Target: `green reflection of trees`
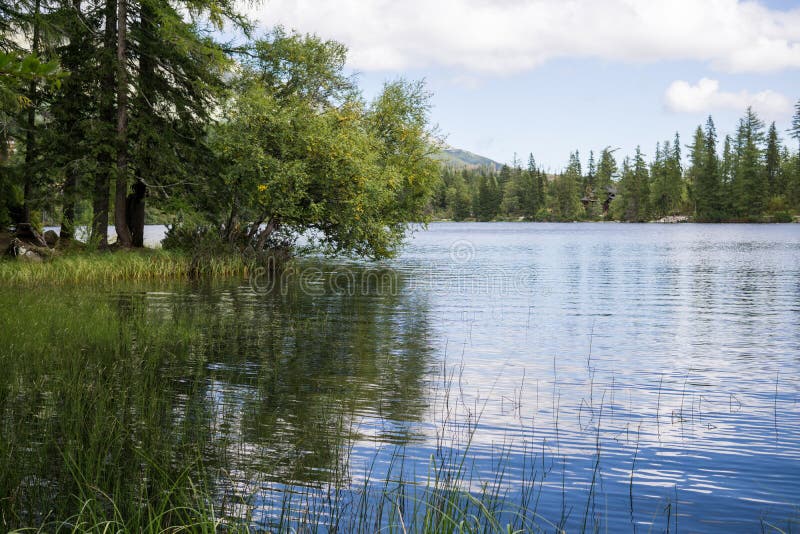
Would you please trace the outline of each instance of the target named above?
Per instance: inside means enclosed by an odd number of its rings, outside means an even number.
[[[4,529],[66,520],[88,501],[93,517],[120,516],[131,529],[145,524],[156,510],[175,510],[160,520],[165,524],[189,521],[179,509],[198,510],[210,495],[218,509],[268,483],[322,484],[346,474],[347,445],[359,436],[362,420],[389,421],[388,427],[405,431],[378,432],[378,440],[409,440],[409,422],[419,420],[425,410],[426,372],[429,364],[429,328],[424,300],[403,293],[401,280],[394,278],[395,290],[373,286],[371,291],[304,293],[294,280],[284,290],[259,295],[246,286],[66,290],[61,292],[0,290],[0,301],[0,523]],[[247,510],[243,507],[227,507],[226,512]]]

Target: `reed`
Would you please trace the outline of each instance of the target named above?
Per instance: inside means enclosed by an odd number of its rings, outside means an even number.
[[[303,293],[255,295],[232,284],[209,291],[198,284],[118,284],[113,287],[0,287],[0,419],[0,532],[218,532],[489,533],[599,531],[604,525],[602,474],[613,447],[604,448],[605,425],[613,425],[615,403],[603,392],[588,392],[580,407],[579,423],[595,436],[595,451],[588,450],[587,486],[568,504],[565,474],[567,461],[558,438],[561,403],[554,359],[552,419],[557,433],[540,444],[532,426],[493,446],[477,445],[486,403],[463,392],[463,366],[419,367],[426,377],[424,419],[391,412],[414,401],[405,372],[414,368],[416,330],[404,342],[410,348],[383,359],[375,345],[340,347],[342,314],[360,316],[358,342],[370,339],[368,326],[382,324],[344,296],[341,308],[331,301],[314,315],[303,314],[319,303]],[[424,421],[428,433],[423,441],[374,439],[360,429],[364,415],[379,407],[386,421]],[[626,495],[632,528],[651,511],[638,497],[647,490],[636,481],[641,459],[642,421],[630,421],[635,432]],[[674,498],[656,503],[650,522],[678,530],[678,486]],[[398,394],[390,399],[353,400],[366,397],[346,367],[355,364],[373,394],[384,372],[393,386],[382,394]],[[690,415],[659,423],[663,378],[659,383],[652,424],[689,425]],[[587,359],[587,387],[601,388],[594,378],[594,360]],[[511,403],[514,414],[526,411],[521,392]],[[677,382],[673,402],[692,392]],[[241,395],[222,398],[237,387]],[[385,359],[397,367],[380,367]]]
[[[0,261],[0,284],[22,286],[115,283],[124,281],[137,282],[164,280],[185,280],[205,277],[218,278],[247,275],[253,268],[253,264],[239,255],[232,255],[200,257],[179,251],[145,250],[141,251],[94,252],[84,253],[67,253],[39,263],[19,261]]]

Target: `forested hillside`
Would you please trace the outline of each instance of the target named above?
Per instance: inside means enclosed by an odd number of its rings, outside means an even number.
[[[516,160],[496,171],[490,167],[474,168],[446,167],[432,208],[437,217],[456,220],[475,219],[484,221],[501,219],[541,221],[614,220],[633,222],[655,220],[669,216],[687,216],[698,222],[747,221],[792,221],[792,215],[800,212],[800,159],[797,145],[800,141],[800,102],[798,102],[792,128],[786,133],[790,144],[783,140],[774,123],[767,127],[752,109],[748,109],[733,133],[720,139],[712,118],[697,129],[692,139],[686,145],[676,133],[673,139],[657,143],[650,157],[639,147],[633,155],[624,157],[607,147],[596,154],[591,151],[584,163],[577,151],[570,154],[566,167],[558,174],[546,174],[531,154],[525,164]]]

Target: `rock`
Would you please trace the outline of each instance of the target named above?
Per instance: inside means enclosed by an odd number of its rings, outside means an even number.
[[[23,261],[35,263],[39,263],[43,261],[43,258],[33,250],[28,250],[23,254],[18,256],[18,260]]]
[[[659,223],[666,223],[671,224],[688,222],[689,218],[687,216],[679,215],[672,215],[670,216],[666,216],[654,222]]]
[[[15,237],[19,240],[38,246],[47,247],[47,244],[43,237],[36,230],[31,224],[25,223],[20,223],[15,230]]]
[[[53,230],[48,230],[44,233],[43,237],[47,245],[53,249],[58,241],[59,237],[57,233]]]
[[[6,255],[16,258],[22,261],[41,262],[53,256],[53,250],[45,246],[43,247],[37,246],[14,237],[5,251]]]

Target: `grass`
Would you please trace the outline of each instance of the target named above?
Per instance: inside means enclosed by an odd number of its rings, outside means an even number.
[[[257,297],[232,285],[208,291],[202,285],[118,284],[111,290],[104,287],[0,287],[0,532],[195,532],[490,533],[596,531],[603,526],[601,463],[608,453],[601,446],[601,423],[605,426],[604,404],[615,405],[603,395],[590,396],[582,413],[591,420],[587,427],[596,434],[596,449],[587,453],[591,466],[574,510],[553,500],[564,492],[557,431],[548,462],[534,443],[498,443],[487,460],[487,447],[478,451],[474,441],[486,405],[463,398],[459,368],[431,370],[425,350],[425,318],[395,313],[403,304],[390,292],[370,306],[345,292],[325,300],[299,293]],[[421,445],[408,440],[369,440],[370,432],[359,428],[365,414],[378,414],[382,420],[429,423],[430,437]],[[656,511],[670,532],[678,526],[677,496]],[[640,443],[637,430],[627,494],[633,518],[634,492],[648,491],[634,485]],[[414,410],[422,397],[435,399],[438,404]],[[662,402],[659,384],[656,418]],[[593,373],[591,351],[586,371]],[[552,414],[558,426],[558,406]]]
[[[240,275],[245,276],[252,270],[253,265],[240,256],[235,255],[200,258],[178,251],[152,250],[132,251],[67,253],[39,263],[9,260],[0,262],[0,284],[26,286],[32,286],[44,284],[53,285],[96,283],[114,283],[124,281],[137,282],[159,280],[184,280],[202,277],[227,277]]]
[[[453,440],[438,439],[423,477],[408,470],[405,446],[389,450],[389,468],[377,462],[387,450],[376,450],[375,462],[361,470],[351,464],[350,455],[358,430],[352,426],[362,408],[350,399],[367,397],[334,374],[326,386],[317,375],[320,364],[306,352],[309,362],[264,358],[257,383],[261,393],[242,405],[232,401],[215,407],[212,400],[226,391],[212,389],[216,379],[217,351],[236,350],[225,361],[269,344],[271,329],[295,339],[309,338],[312,346],[327,342],[336,326],[323,317],[304,321],[293,312],[304,303],[287,303],[287,322],[275,322],[254,311],[251,324],[246,312],[228,313],[239,304],[209,296],[207,304],[188,306],[160,301],[157,294],[181,289],[155,286],[156,301],[148,301],[140,283],[107,292],[68,286],[55,292],[46,288],[3,287],[0,295],[0,457],[0,530],[14,532],[376,532],[531,532],[534,518],[518,501],[504,498],[503,468],[498,469],[495,479],[483,482],[473,478],[469,447],[478,420],[469,414],[463,419],[448,411],[439,424],[461,429]],[[278,456],[273,465],[240,464],[245,430],[255,424],[242,419],[241,428],[230,427],[239,417],[256,419],[265,429],[258,439],[271,454],[287,444],[312,453],[307,460],[289,455],[292,470],[280,475],[287,461]],[[375,361],[357,362],[367,374],[383,363],[375,346],[364,346],[363,352]],[[299,420],[314,431],[280,435],[281,420]],[[335,340],[319,352],[336,359]],[[226,374],[224,379],[233,384],[244,377]],[[363,472],[363,482],[353,482],[353,472]],[[253,451],[245,454],[248,463],[260,456]],[[390,368],[391,381],[405,380]],[[409,357],[417,357],[415,345],[409,345]],[[242,480],[252,481],[252,488],[240,488]],[[253,517],[258,510],[269,510],[266,516]],[[366,330],[358,332],[365,339],[373,339]],[[406,360],[403,372],[415,365]],[[452,376],[442,387],[452,388]],[[332,373],[341,365],[333,361]]]

